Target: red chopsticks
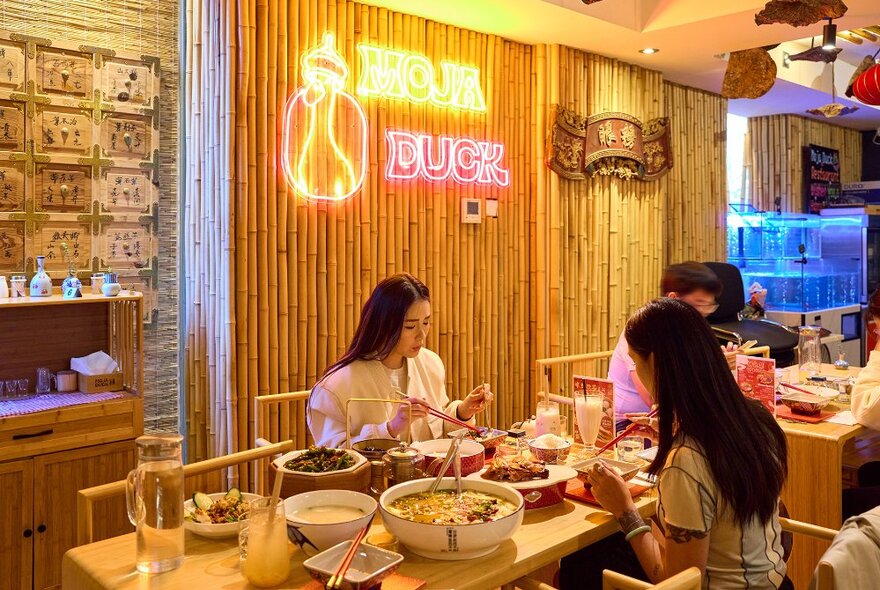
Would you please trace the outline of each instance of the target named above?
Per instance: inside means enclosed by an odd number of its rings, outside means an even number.
[[[594,452],[593,456],[598,456],[612,447],[623,438],[629,434],[640,425],[634,422],[609,442],[605,444],[602,448]],[[658,410],[657,407],[648,413],[647,417],[652,417],[656,415]]]
[[[328,590],[337,590],[341,588],[343,583],[344,578],[356,554],[360,544],[371,527],[375,512],[374,512],[369,521],[363,529],[359,531],[344,555],[334,575],[330,577],[324,588]]]
[[[480,429],[448,415],[440,411],[430,407],[428,407],[428,413],[434,416],[445,420],[462,427],[478,433],[482,432]]]
[[[780,383],[780,385],[786,388],[805,394],[817,397],[823,397],[823,396],[798,387],[792,385],[787,383]]]

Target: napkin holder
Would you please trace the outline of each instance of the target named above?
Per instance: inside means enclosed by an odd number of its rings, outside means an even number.
[[[112,391],[118,391],[124,389],[122,373],[118,371],[112,373],[89,375],[78,373],[78,386],[80,391],[84,393],[98,393]]]

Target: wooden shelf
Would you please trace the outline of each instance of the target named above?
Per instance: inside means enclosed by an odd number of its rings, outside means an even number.
[[[61,294],[54,294],[48,297],[30,297],[10,298],[0,299],[0,309],[5,308],[26,307],[56,305],[71,305],[87,303],[96,303],[100,302],[105,303],[115,301],[135,301],[143,297],[143,293],[124,290],[114,297],[107,297],[103,295],[97,295],[85,292],[81,298],[75,298],[67,299],[63,298]]]

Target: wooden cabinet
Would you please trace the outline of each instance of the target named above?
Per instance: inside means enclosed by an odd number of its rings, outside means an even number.
[[[32,581],[33,527],[33,462],[29,460],[0,463],[0,488],[4,496],[4,501],[0,503],[0,522],[4,523],[0,529],[0,573],[0,588],[12,590],[30,590]]]
[[[69,367],[69,358],[103,350],[112,356],[120,366],[124,387],[110,399],[96,398],[96,402],[81,394],[44,396],[48,409],[34,410],[33,400],[0,403],[0,484],[4,501],[0,502],[0,590],[41,590],[61,587],[61,562],[65,552],[76,545],[76,496],[79,489],[123,479],[136,464],[134,438],[143,433],[143,347],[140,294],[113,298],[91,296],[67,301],[58,296],[41,299],[0,299],[0,379],[30,378],[32,390],[37,367],[49,367],[52,372]],[[127,519],[124,497],[101,504],[101,512],[96,522],[96,538],[104,538],[133,531]]]

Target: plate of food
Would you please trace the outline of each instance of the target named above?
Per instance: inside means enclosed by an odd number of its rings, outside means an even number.
[[[292,451],[272,461],[279,472],[316,477],[330,473],[337,474],[350,473],[366,463],[367,459],[360,454],[352,450],[313,446],[308,449]]]
[[[545,464],[537,461],[532,461],[522,456],[513,456],[495,457],[487,468],[478,473],[470,475],[467,479],[478,478],[503,483],[519,491],[523,495],[526,510],[546,507],[561,502],[564,497],[565,487],[568,481],[577,477],[577,472],[570,467],[562,465]]]
[[[239,532],[239,524],[241,520],[245,520],[251,502],[262,497],[261,495],[240,492],[237,488],[232,488],[226,492],[208,494],[201,492],[194,493],[192,497],[184,502],[184,527],[195,534],[208,538],[225,538],[236,537]]]

